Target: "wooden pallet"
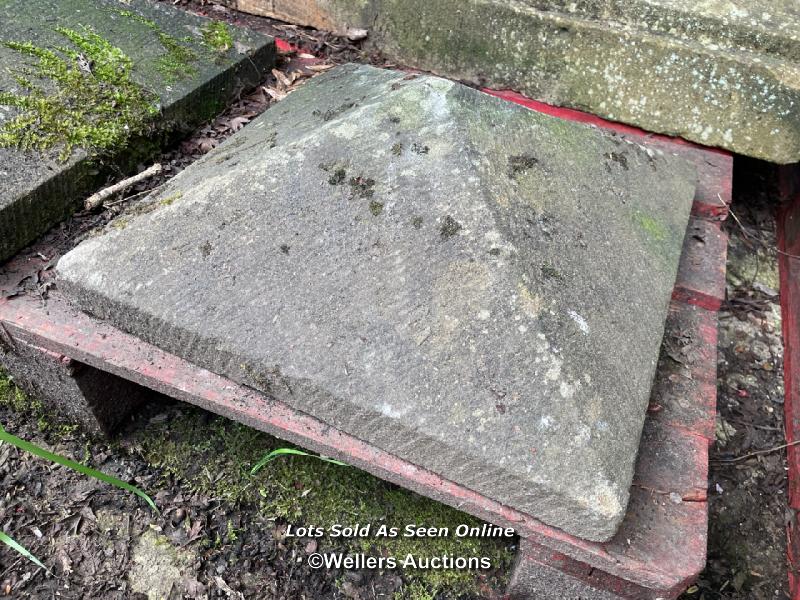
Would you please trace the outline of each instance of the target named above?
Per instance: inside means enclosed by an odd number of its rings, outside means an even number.
[[[628,512],[618,534],[608,543],[595,543],[576,538],[446,479],[448,474],[430,472],[345,433],[254,390],[210,372],[73,309],[54,288],[43,299],[24,294],[0,300],[0,353],[13,354],[21,348],[43,352],[60,365],[85,365],[101,377],[124,379],[246,424],[312,450],[342,460],[375,475],[500,526],[514,527],[522,541],[508,592],[509,598],[675,598],[693,581],[705,565],[707,533],[707,496],[708,446],[713,442],[716,395],[717,312],[724,297],[727,238],[720,226],[731,198],[732,157],[728,154],[616,124],[572,110],[551,107],[510,92],[484,91],[548,114],[612,130],[615,134],[683,156],[697,165],[699,181],[667,324],[665,341],[678,336],[689,349],[686,362],[675,361],[662,351],[641,446]],[[12,259],[0,271],[0,297],[25,274],[46,268],[56,250],[42,242]]]

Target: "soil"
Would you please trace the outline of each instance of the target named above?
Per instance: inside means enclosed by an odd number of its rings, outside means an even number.
[[[13,434],[127,480],[151,492],[162,513],[154,514],[135,497],[0,444],[0,528],[40,557],[50,570],[49,574],[0,545],[0,598],[138,598],[243,598],[499,598],[515,548],[515,541],[479,548],[496,556],[496,568],[451,581],[392,571],[311,570],[304,558],[328,542],[286,536],[287,526],[311,525],[325,502],[362,509],[375,518],[396,519],[406,507],[444,521],[468,518],[361,473],[340,473],[334,466],[296,456],[255,485],[246,475],[254,457],[283,443],[185,404],[157,397],[126,424],[112,441],[91,439],[71,427],[60,425],[9,389],[0,392],[0,421]],[[748,455],[785,444],[783,429],[782,351],[777,287],[772,170],[763,163],[737,159],[732,218],[725,223],[730,234],[728,296],[720,316],[717,443],[712,450],[709,490],[710,520],[708,566],[684,599],[745,599],[788,598],[785,549],[786,465],[784,450]],[[285,55],[279,69],[257,91],[243,97],[216,120],[158,158],[166,168],[162,175],[133,187],[102,211],[80,213],[46,235],[42,243],[63,253],[93,229],[106,224],[155,187],[184,168],[313,73],[298,55]],[[321,64],[356,61],[385,64],[382,59],[337,36],[247,15],[210,3],[182,0],[176,5],[283,38],[319,58]],[[49,284],[47,269],[20,274],[12,292],[46,295]],[[36,254],[36,245],[24,252]]]
[[[154,515],[135,497],[3,445],[0,449],[0,480],[4,494],[0,506],[0,519],[4,530],[43,560],[52,572],[51,576],[8,549],[0,549],[0,597],[27,598],[96,598],[100,599],[217,598],[311,599],[316,598],[391,598],[404,584],[397,573],[370,571],[346,573],[341,569],[312,570],[303,558],[316,549],[311,540],[284,537],[287,522],[266,518],[254,505],[242,505],[198,492],[144,460],[137,443],[147,426],[179,417],[179,413],[196,409],[167,402],[150,404],[112,443],[90,440],[81,434],[41,427],[27,414],[0,408],[0,419],[14,434],[78,460],[84,459],[105,472],[148,490],[159,490],[152,496],[163,514]]]

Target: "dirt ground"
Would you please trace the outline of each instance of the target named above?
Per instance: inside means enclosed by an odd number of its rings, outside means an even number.
[[[422,523],[445,526],[475,522],[464,515],[352,469],[302,457],[282,458],[254,477],[248,471],[261,455],[286,443],[198,409],[158,397],[136,414],[111,441],[90,439],[72,427],[62,425],[0,377],[0,422],[14,434],[134,483],[152,494],[162,513],[153,515],[138,499],[0,444],[0,528],[31,549],[51,570],[48,574],[4,547],[0,547],[0,598],[278,598],[412,598],[499,598],[516,548],[514,542],[448,539],[405,545],[364,546],[355,541],[286,537],[287,527],[348,522]],[[728,299],[720,315],[717,443],[713,449],[709,487],[710,505],[709,558],[707,569],[683,598],[735,599],[787,598],[784,520],[786,508],[786,465],[783,450],[747,456],[783,444],[782,354],[775,245],[774,205],[770,200],[770,168],[756,161],[736,161],[734,215],[726,224],[731,236],[728,269]],[[244,96],[223,115],[160,157],[167,174],[125,192],[129,199],[98,213],[82,213],[47,235],[65,250],[91,229],[106,223],[153,186],[172,176],[310,76],[287,57],[257,91]],[[307,554],[332,549],[369,553],[478,554],[492,557],[493,568],[478,572],[312,570],[305,561]],[[302,29],[192,0],[177,4],[284,38],[331,63],[353,60],[383,64],[380,57],[364,53],[357,45],[328,34]],[[20,282],[20,293],[43,292],[39,276]]]

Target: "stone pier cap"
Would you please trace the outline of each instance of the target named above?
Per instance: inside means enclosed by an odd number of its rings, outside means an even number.
[[[58,285],[78,307],[176,355],[266,393],[341,430],[574,535],[597,542],[611,538],[625,514],[634,465],[695,186],[695,169],[683,160],[590,127],[545,116],[448,80],[346,64],[312,80],[176,177],[137,208],[60,259]]]

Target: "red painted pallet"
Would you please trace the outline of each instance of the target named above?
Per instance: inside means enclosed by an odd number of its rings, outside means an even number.
[[[800,509],[800,446],[796,445],[800,439],[800,257],[800,187],[800,164],[781,168],[779,182],[779,192],[782,204],[778,212],[777,227],[779,255],[778,256],[783,337],[784,344],[785,432],[787,444],[789,503],[790,516],[787,526],[787,552],[788,556],[790,592],[793,600],[800,600],[800,521],[797,516]]]
[[[507,595],[514,598],[676,598],[694,579],[705,565],[707,525],[706,488],[709,444],[713,441],[716,388],[717,311],[723,298],[727,240],[719,225],[725,217],[731,194],[732,157],[728,154],[613,124],[578,112],[540,104],[510,92],[490,92],[501,97],[562,118],[587,122],[687,158],[698,166],[699,182],[665,334],[665,341],[645,426],[628,512],[619,532],[609,543],[594,543],[576,538],[466,488],[335,429],[274,399],[203,369],[73,309],[54,289],[45,301],[24,294],[0,300],[0,348],[12,353],[17,344],[44,350],[242,422],[302,446],[338,459],[498,525],[514,527],[522,541]],[[0,269],[0,293],[6,283],[45,266],[50,249],[43,245],[21,254]],[[679,339],[681,359],[675,360],[668,344]]]

